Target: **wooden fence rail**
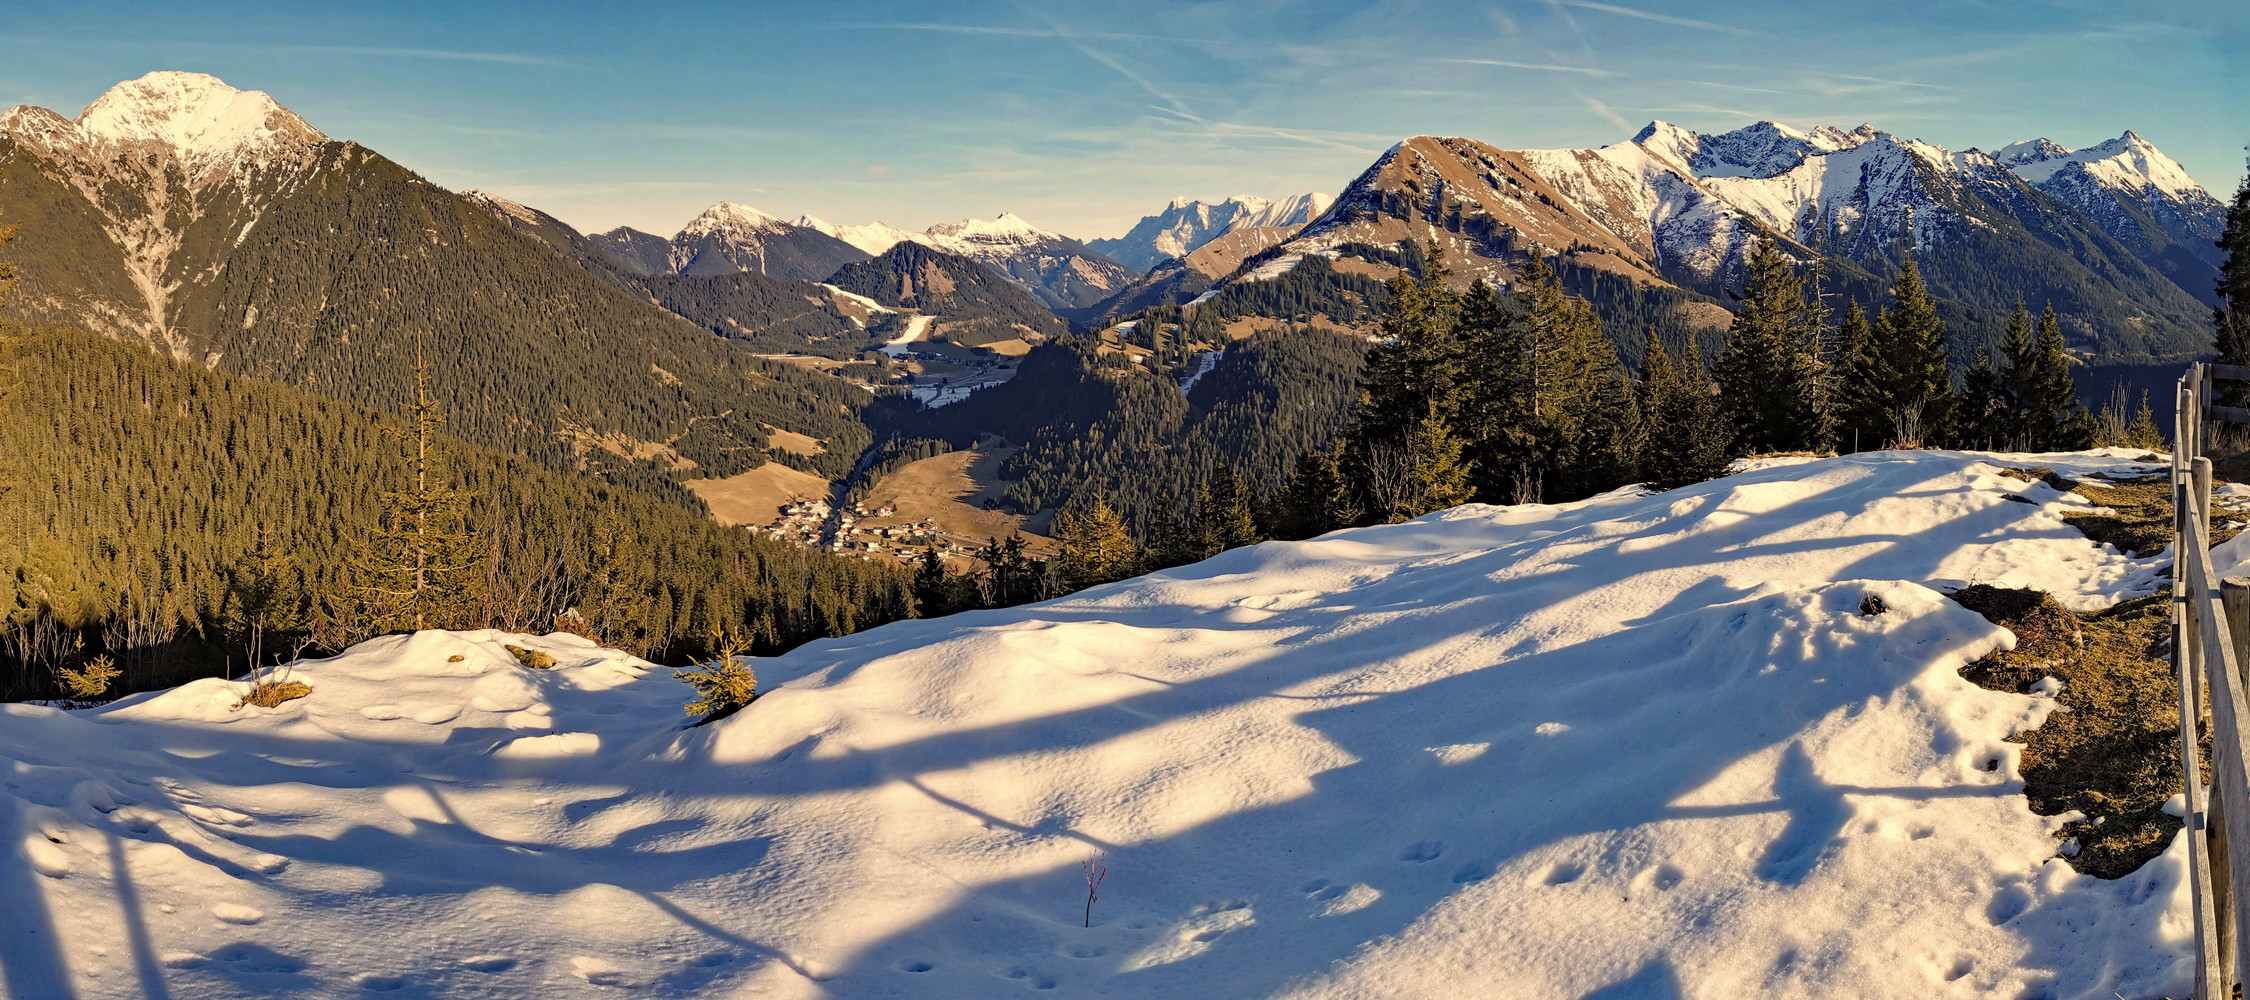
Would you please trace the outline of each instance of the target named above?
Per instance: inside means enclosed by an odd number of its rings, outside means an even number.
[[[2250,580],[2217,578],[2210,556],[2212,464],[2207,455],[2214,421],[2250,424],[2250,409],[2216,405],[2213,383],[2220,380],[2250,381],[2250,367],[2200,364],[2191,367],[2179,382],[2172,466],[2175,531],[2173,586],[2173,654],[2179,689],[2180,743],[2198,953],[2195,996],[2200,1000],[2231,1000],[2240,977],[2239,962],[2250,953],[2250,923],[2240,919],[2239,902],[2250,899],[2250,864],[2232,865],[2231,856],[2250,847],[2250,733],[2250,712],[2241,665],[2248,658],[2237,637],[2250,638]],[[2198,734],[2207,728],[2211,738],[2209,796],[2205,799]]]

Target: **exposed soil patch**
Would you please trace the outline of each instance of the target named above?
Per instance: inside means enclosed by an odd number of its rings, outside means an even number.
[[[1963,677],[1987,689],[2025,693],[2049,675],[2063,681],[2058,707],[2040,727],[2012,738],[2024,745],[2020,769],[2031,809],[2042,816],[2078,810],[2086,817],[2065,826],[2059,836],[2076,839],[2079,852],[2067,860],[2080,872],[2107,879],[2126,876],[2162,852],[2182,823],[2161,808],[2181,788],[2177,734],[2177,687],[2164,646],[2170,627],[2169,595],[2156,595],[2121,603],[2101,613],[2080,618],[2042,592],[1975,585],[1953,595],[1956,601],[2016,634],[2017,648],[1988,655],[1961,669]]]

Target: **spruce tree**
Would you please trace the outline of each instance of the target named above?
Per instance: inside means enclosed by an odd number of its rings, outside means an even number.
[[[1603,460],[1611,443],[1596,436],[1615,431],[1613,411],[1623,387],[1614,349],[1586,301],[1566,293],[1544,258],[1534,255],[1527,261],[1510,295],[1512,309],[1472,288],[1459,333],[1471,362],[1465,436],[1470,440],[1476,495],[1489,502],[1508,503],[1546,500],[1549,496],[1579,496],[1615,485],[1616,469]]]
[[[1945,330],[1911,257],[1906,260],[1892,288],[1890,306],[1879,311],[1873,323],[1860,328],[1856,310],[1848,311],[1841,339],[1844,389],[1847,400],[1846,434],[1852,447],[1863,450],[1885,447],[1916,447],[1949,439],[1953,400]]]
[[[1187,523],[1173,506],[1165,502],[1146,517],[1146,541],[1142,548],[1144,573],[1191,563],[1200,558],[1195,538]]]
[[[945,567],[943,559],[934,542],[927,544],[917,562],[912,584],[916,606],[916,617],[927,618],[944,616],[953,612],[952,577]]]
[[[577,609],[578,617],[595,632],[599,642],[622,649],[636,649],[648,634],[646,624],[648,569],[644,566],[636,531],[615,505],[605,509],[594,527],[585,583]]]
[[[1952,384],[1947,365],[1949,352],[1943,320],[1938,315],[1913,258],[1907,258],[1892,289],[1892,303],[1876,320],[1877,339],[1890,356],[1890,366],[1898,379],[1889,387],[1896,443],[1917,445],[1951,439]]]
[[[1874,332],[1859,304],[1853,301],[1848,303],[1838,331],[1837,368],[1837,400],[1841,422],[1838,433],[1838,449],[1856,451],[1880,448],[1890,432],[1886,401],[1880,387],[1886,377],[1884,359],[1875,342]]]
[[[1254,544],[1262,540],[1250,507],[1249,489],[1236,470],[1221,462],[1198,488],[1194,535],[1201,558],[1207,558],[1227,549]]]
[[[1728,442],[1731,436],[1707,375],[1692,344],[1685,344],[1679,356],[1671,354],[1651,330],[1638,383],[1639,408],[1646,414],[1649,444],[1641,462],[1642,481],[1653,489],[1666,490],[1711,479],[1723,473],[1729,461]]]
[[[2039,320],[2034,366],[2023,405],[2031,433],[2028,447],[2044,451],[2075,450],[2089,447],[2093,444],[2082,431],[2078,417],[2081,407],[2058,317],[2050,303]]]
[[[1830,431],[1820,354],[1821,324],[1814,306],[1805,299],[1804,283],[1770,237],[1760,235],[1751,254],[1749,287],[1740,297],[1744,306],[1731,323],[1727,346],[1713,366],[1712,374],[1719,385],[1722,407],[1737,436],[1736,449],[1745,453],[1825,449]]]
[[[1355,415],[1355,423],[1369,440],[1390,440],[1407,436],[1428,415],[1451,416],[1457,404],[1461,371],[1460,348],[1455,339],[1455,326],[1460,306],[1459,297],[1448,288],[1442,253],[1434,245],[1428,249],[1430,262],[1415,279],[1402,274],[1389,281],[1391,304],[1379,323],[1382,342],[1369,351],[1361,373],[1361,386],[1365,394]]]
[[[377,527],[354,561],[358,630],[371,635],[464,623],[479,595],[484,545],[467,523],[472,494],[451,487],[436,429],[445,421],[430,390],[432,379],[417,336],[414,401],[408,408],[412,431],[388,433],[405,445],[413,479],[411,489],[383,493]]]
[[[1999,374],[2004,400],[2007,409],[2004,439],[2000,447],[2009,450],[2034,450],[2031,442],[2050,436],[2042,427],[2041,417],[2034,412],[2033,401],[2037,394],[2035,384],[2039,362],[2037,343],[2025,305],[2019,296],[2010,318],[2002,348],[2003,367]]]
[[[1956,407],[1956,438],[1962,447],[1983,450],[2004,450],[2008,447],[2011,410],[2000,374],[1994,367],[1987,349],[1979,348],[1969,369],[1964,376]]]
[[[1456,506],[1469,501],[1469,466],[1462,460],[1462,445],[1443,418],[1433,415],[1424,419],[1417,427],[1414,438],[1415,467],[1412,474],[1415,488],[1406,508],[1402,513],[1409,517]]]
[[[1132,574],[1138,566],[1140,555],[1122,520],[1101,494],[1097,493],[1077,511],[1065,510],[1056,517],[1055,535],[1062,548],[1051,569],[1066,592],[1122,579]]]
[[[1339,516],[1346,492],[1334,458],[1329,454],[1311,450],[1300,456],[1294,469],[1282,486],[1277,502],[1274,537],[1292,540],[1311,538],[1345,526],[1351,519]]]
[[[984,607],[1008,607],[1039,599],[1042,595],[1041,567],[1027,555],[1027,544],[1018,531],[1004,541],[988,537],[988,544],[977,552],[977,556],[985,565],[982,588]]]
[[[2218,364],[2250,365],[2250,176],[2246,176],[2236,193],[2227,214],[2225,226],[2215,245],[2226,253],[2215,288],[2220,304],[2214,309],[2215,345]],[[2226,402],[2234,406],[2250,403],[2250,390],[2245,390],[2240,383],[2231,383]]]

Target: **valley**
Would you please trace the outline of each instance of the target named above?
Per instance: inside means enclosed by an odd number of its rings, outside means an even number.
[[[0,834],[0,1000],[555,996],[1444,998],[2213,997],[2207,835],[2237,807],[2225,654],[2191,669],[2230,629],[2189,532],[2208,520],[2218,566],[2238,570],[2250,445],[2197,423],[2238,415],[2250,362],[2250,193],[2206,190],[2209,139],[2122,85],[2118,115],[2043,116],[2012,90],[1938,84],[1982,64],[1805,50],[1854,72],[1661,81],[1606,54],[1647,31],[1765,60],[1794,23],[1768,14],[1580,3],[1450,11],[1436,43],[1388,31],[1429,11],[1328,12],[1256,38],[1257,8],[866,10],[461,11],[407,39],[356,12],[230,11],[282,42],[212,19],[210,73],[166,69],[108,84],[124,44],[92,43],[64,75],[43,36],[18,36],[26,100],[0,114]],[[2195,684],[2211,682],[2216,737],[2198,741]]]

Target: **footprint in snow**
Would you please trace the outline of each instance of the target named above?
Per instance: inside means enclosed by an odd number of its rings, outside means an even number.
[[[472,971],[487,973],[504,972],[517,966],[517,960],[509,956],[497,955],[481,955],[464,959],[460,962],[461,966]]]
[[[1418,841],[1406,847],[1400,854],[1400,861],[1422,863],[1434,860],[1442,855],[1444,848],[1443,842],[1435,840]]]
[[[359,709],[360,714],[371,720],[380,721],[390,721],[404,717],[405,713],[400,706],[389,704],[368,705]]]

